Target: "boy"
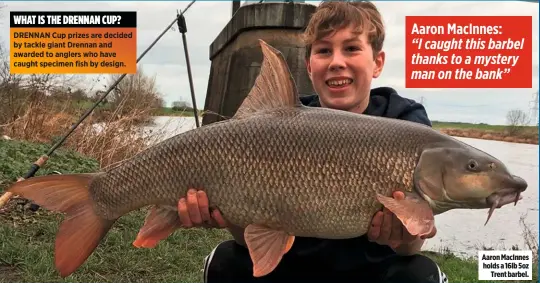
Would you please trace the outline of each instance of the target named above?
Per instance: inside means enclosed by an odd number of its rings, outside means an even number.
[[[227,225],[218,210],[209,211],[207,198],[203,191],[190,190],[186,199],[181,199],[179,203],[179,214],[184,227],[200,226],[227,227],[236,240],[220,243],[205,260],[204,275],[205,282],[304,282],[416,282],[447,282],[436,264],[428,258],[417,254],[425,240],[412,237],[392,213],[385,209],[375,215],[367,235],[358,238],[342,240],[331,240],[297,237],[293,246],[273,272],[261,278],[253,278],[251,260],[243,238],[243,229]],[[323,2],[316,10],[305,31],[306,48],[306,67],[317,95],[304,96],[300,99],[304,105],[315,107],[325,107],[370,115],[413,121],[431,126],[423,106],[411,100],[400,97],[392,88],[379,88],[371,90],[371,80],[380,76],[384,65],[385,54],[382,50],[385,34],[381,17],[376,7],[368,2]],[[396,193],[394,198],[403,198],[403,193]]]

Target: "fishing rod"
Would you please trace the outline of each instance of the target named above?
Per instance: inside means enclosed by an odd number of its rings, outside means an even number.
[[[186,64],[191,94],[193,110],[195,119],[196,126],[198,129],[199,125],[199,121],[198,116],[195,96],[193,83],[190,63],[186,37],[185,33],[187,32],[187,27],[186,23],[185,18],[182,14],[178,14],[177,10],[177,15],[179,32],[181,33],[183,42],[185,56],[186,60]]]
[[[24,176],[17,179],[17,182],[33,177],[38,170],[47,162],[49,158],[65,141],[73,132],[92,112],[109,94],[120,82],[127,74],[123,74],[114,82],[100,98],[100,99],[91,106],[79,119],[59,141],[50,148],[48,152],[40,157],[33,163],[28,171]],[[178,15],[159,36],[146,49],[137,59],[135,63],[138,63],[175,23],[180,19]],[[6,204],[12,198],[12,193],[6,191],[0,198],[0,208]],[[183,15],[193,4],[197,0],[192,0],[180,15]],[[36,204],[31,204],[30,209],[32,211],[37,211],[40,207]]]

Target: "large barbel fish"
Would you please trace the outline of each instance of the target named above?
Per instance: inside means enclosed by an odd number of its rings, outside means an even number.
[[[118,218],[136,209],[153,205],[134,243],[137,247],[153,247],[180,227],[177,206],[178,200],[186,195],[188,188],[202,188],[207,193],[211,206],[217,207],[229,222],[245,228],[245,238],[253,263],[253,275],[259,277],[271,273],[294,243],[295,235],[335,239],[356,237],[366,233],[375,212],[385,206],[399,218],[411,234],[421,236],[431,233],[434,228],[434,215],[456,208],[477,209],[490,208],[488,219],[494,209],[518,200],[528,185],[524,180],[509,173],[504,164],[488,154],[424,125],[406,121],[362,115],[336,110],[302,106],[286,62],[279,51],[262,41],[263,63],[255,84],[233,118],[225,121],[204,126],[172,137],[103,172],[88,174],[58,175],[35,177],[13,184],[8,191],[34,202],[49,210],[67,213],[58,231],[55,248],[55,265],[61,276],[68,276],[83,264]],[[391,198],[394,191],[403,191],[406,196],[403,200]]]

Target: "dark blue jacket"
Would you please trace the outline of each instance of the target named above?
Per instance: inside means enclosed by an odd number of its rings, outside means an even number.
[[[432,126],[427,114],[423,105],[418,103],[413,100],[399,96],[395,90],[389,87],[379,87],[371,90],[369,103],[367,108],[363,114],[406,120]],[[308,95],[300,98],[303,105],[314,107],[321,107],[318,95]]]

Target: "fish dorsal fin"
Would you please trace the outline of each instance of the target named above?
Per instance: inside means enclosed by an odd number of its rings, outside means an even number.
[[[260,72],[251,90],[238,109],[233,118],[242,118],[250,116],[259,111],[274,109],[278,108],[297,107],[301,105],[298,94],[295,82],[288,67],[287,63],[282,53],[262,40],[259,39],[263,55],[263,60]]]

